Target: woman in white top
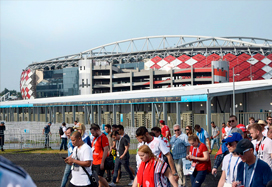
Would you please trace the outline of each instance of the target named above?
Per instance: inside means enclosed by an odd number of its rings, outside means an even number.
[[[237,144],[242,138],[242,136],[238,133],[232,133],[225,139],[221,142],[226,142],[227,146],[228,149],[230,153],[224,157],[222,167],[222,174],[218,184],[218,187],[230,187],[232,186],[232,182],[236,180],[237,174],[237,169],[238,165],[241,161],[241,160],[238,155],[232,152],[235,150]]]
[[[91,169],[93,158],[92,152],[90,147],[85,143],[82,141],[81,134],[78,132],[74,132],[71,137],[71,140],[74,147],[73,151],[72,156],[66,158],[65,161],[68,164],[72,165],[72,177],[70,182],[69,187],[78,187],[76,186],[85,187],[89,187],[91,183],[87,174],[84,170],[83,166],[91,177],[92,173]]]

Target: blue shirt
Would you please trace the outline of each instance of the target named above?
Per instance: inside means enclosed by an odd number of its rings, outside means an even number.
[[[47,134],[50,132],[50,126],[48,125],[44,127],[44,133]]]
[[[201,133],[197,132],[197,135],[200,140],[200,142],[204,143],[206,146],[206,139],[209,138],[209,133],[208,135],[207,131],[205,131],[202,127],[200,132]]]
[[[265,162],[259,159],[258,160],[257,165],[254,174],[250,187],[266,187],[267,183],[271,180],[272,180],[272,171],[268,164]],[[254,164],[253,164],[250,166],[249,167],[246,163],[246,186],[243,182],[244,166],[244,162],[240,162],[237,169],[237,181],[241,181],[241,184],[245,186],[245,187],[249,185],[248,184],[250,180],[252,172],[253,172]]]
[[[87,133],[85,133],[83,137],[81,138],[83,138],[82,141],[87,144],[92,148],[91,140]]]
[[[68,157],[73,153],[74,145],[73,147],[72,142],[73,141],[69,140],[68,145]]]
[[[187,153],[186,151],[187,149],[186,147],[191,145],[188,142],[188,136],[186,134],[182,133],[178,136],[179,137],[173,136],[172,137],[170,141],[170,144],[172,148],[173,159],[176,159],[185,158]]]

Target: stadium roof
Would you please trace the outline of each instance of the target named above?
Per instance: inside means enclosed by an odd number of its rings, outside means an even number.
[[[237,54],[246,53],[252,55],[259,53],[266,55],[267,53],[271,53],[272,44],[272,40],[263,38],[237,36],[231,37],[217,37],[203,36],[181,35],[164,35],[160,36],[154,36],[135,38],[115,42],[103,45],[75,54],[67,55],[51,59],[41,62],[34,62],[27,67],[31,69],[38,69],[48,67],[55,67],[60,68],[68,66],[76,66],[80,59],[93,59],[99,61],[105,61],[119,63],[121,59],[125,62],[141,61],[143,59],[153,58],[158,55],[159,56],[165,57],[169,55],[178,56],[184,54],[193,55],[199,53],[206,55],[213,53],[216,53],[222,55],[229,53]]]
[[[183,102],[181,98],[195,96],[199,96],[204,95],[209,98],[218,96],[231,95],[233,92],[233,85],[232,81],[227,83],[212,84],[191,86],[179,87],[167,88],[144,90],[139,90],[123,92],[105,93],[99,94],[81,95],[75,96],[57,97],[28,100],[9,101],[0,103],[0,108],[21,107],[49,106],[60,106],[67,105],[65,106],[78,105],[76,106],[85,105],[92,105],[90,104],[98,105],[127,104],[160,103]],[[272,89],[272,79],[268,80],[260,80],[237,82],[235,84],[235,94],[257,91],[268,90]]]

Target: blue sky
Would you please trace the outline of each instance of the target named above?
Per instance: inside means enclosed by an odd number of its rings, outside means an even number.
[[[56,57],[77,53],[105,44],[121,40],[146,36],[165,35],[190,35],[213,36],[242,36],[268,38],[272,39],[271,27],[272,23],[271,19],[272,15],[271,9],[272,5],[272,1],[248,1],[236,0],[231,1],[215,0],[211,1],[195,0],[185,1],[181,0],[177,1],[170,0],[161,1],[149,0],[145,1],[135,0],[123,0],[91,1],[93,0],[71,1],[60,0],[56,1],[19,1],[1,0],[0,24],[1,44],[1,57],[0,88],[1,92],[4,88],[19,90],[20,74],[31,62],[39,62]]]

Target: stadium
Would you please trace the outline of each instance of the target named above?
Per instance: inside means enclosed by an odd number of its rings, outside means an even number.
[[[272,97],[271,93],[272,85],[272,67],[271,40],[262,38],[240,37],[224,37],[190,36],[181,35],[169,36],[165,35],[148,37],[136,38],[115,42],[100,46],[75,54],[68,55],[30,64],[21,74],[20,87],[24,101],[15,101],[1,102],[0,108],[1,112],[0,119],[8,121],[51,121],[57,123],[64,121],[71,124],[74,119],[86,124],[93,122],[100,124],[112,124],[116,123],[133,127],[144,125],[150,127],[156,125],[159,119],[163,119],[171,126],[176,123],[182,124],[182,126],[196,124],[209,124],[211,120],[219,124],[225,121],[231,113],[238,113],[240,123],[245,123],[249,116],[264,117],[271,114]]]

